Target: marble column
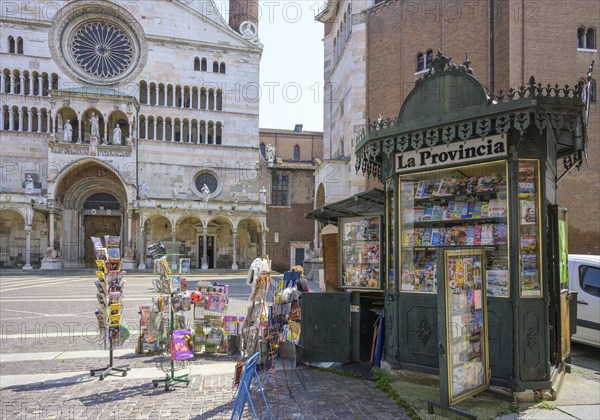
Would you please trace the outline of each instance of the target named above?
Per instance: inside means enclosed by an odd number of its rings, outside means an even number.
[[[145,104],[149,105],[151,104],[151,100],[150,93],[151,95],[150,85],[151,84],[147,83],[147,103]]]
[[[162,140],[165,141],[166,141],[166,120],[163,120],[162,123]]]
[[[40,98],[43,94],[43,78],[42,76],[38,76],[38,96],[40,96]]]
[[[47,113],[47,133],[52,133],[52,119],[51,110],[48,110]]]
[[[262,257],[264,258],[267,254],[266,243],[267,237],[266,226],[266,222],[264,226],[263,224],[262,234],[262,238],[261,236],[262,241],[261,248],[262,248],[261,253],[262,251]]]
[[[139,246],[138,247],[139,264],[138,269],[142,270],[147,268],[146,267],[146,256],[145,235],[145,231],[143,226],[139,226],[139,230],[138,241]]]
[[[144,133],[145,139],[149,139],[148,130],[148,118],[145,118],[144,121],[144,129],[145,129]]]
[[[23,96],[24,96],[25,88],[25,79],[24,75],[19,75],[20,79],[19,94]]]
[[[156,117],[153,121],[153,140],[157,140],[157,120]]]
[[[55,233],[54,229],[55,219],[55,213],[52,209],[49,213],[49,224],[48,228],[49,236],[49,247],[54,248]]]
[[[77,143],[80,144],[82,143],[82,128],[83,126],[82,121],[80,118],[78,121],[78,136]]]
[[[33,268],[30,263],[31,261],[31,231],[32,229],[31,224],[27,224],[25,227],[26,241],[25,246],[26,244],[25,255],[25,265],[23,266],[23,270],[32,270]]]
[[[108,121],[106,120],[104,124],[104,140],[100,137],[100,144],[102,144],[104,142],[104,144],[109,144],[108,135],[109,132],[108,127]]]
[[[13,109],[9,109],[8,114],[9,112],[9,129],[10,131],[14,130],[14,113]]]
[[[201,136],[201,126],[199,122],[197,124],[197,144],[200,144]]]
[[[236,257],[237,251],[237,230],[234,230],[232,236],[233,234],[233,258],[231,270],[237,270],[238,268]]]
[[[183,134],[184,136],[183,121],[182,119],[180,122],[180,142],[183,143],[184,141]]]
[[[19,116],[18,127],[18,131],[23,131],[23,117],[24,115],[22,109],[20,109],[18,110]]]
[[[190,120],[188,123],[188,143],[191,143],[192,141],[192,123]]]
[[[204,227],[203,232],[203,250],[202,265],[201,269],[203,270],[207,270],[208,268],[207,246],[207,239],[208,229]]]
[[[0,130],[4,130],[4,112],[2,111],[0,111]]]
[[[13,94],[15,93],[15,76],[12,74],[10,74],[10,93]]]
[[[33,114],[30,108],[27,112],[28,116],[28,125],[27,130],[28,132],[32,132],[33,131],[32,129],[33,125],[32,127],[33,120],[32,119]]]
[[[30,73],[29,80],[29,96],[33,96],[34,88],[34,79],[32,75]]]
[[[173,251],[173,255],[171,265],[171,270],[175,273],[178,268],[178,257],[176,251],[176,223],[174,219],[173,221],[172,235]]]
[[[0,73],[0,94],[6,93],[4,91],[5,80],[4,79],[5,77],[3,73]]]
[[[171,141],[172,143],[175,139],[175,123],[173,119],[171,122]]]
[[[201,109],[201,98],[200,89],[198,89],[197,98],[197,109]]]
[[[133,213],[130,209],[127,213],[128,218],[127,219],[128,224],[127,229],[127,246],[132,249],[133,245],[132,237],[133,235]]]

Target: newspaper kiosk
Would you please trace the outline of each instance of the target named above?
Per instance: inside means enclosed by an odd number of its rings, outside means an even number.
[[[395,367],[440,375],[442,405],[451,405],[494,384],[516,391],[550,389],[564,371],[569,355],[569,295],[560,270],[566,262],[565,215],[557,205],[557,181],[583,162],[586,146],[585,83],[571,88],[540,84],[532,77],[526,87],[490,95],[473,75],[468,61],[457,67],[439,53],[427,75],[420,79],[401,107],[399,118],[373,121],[356,147],[356,169],[380,179],[385,187],[384,245],[379,270],[385,298],[385,328],[384,361]],[[340,273],[342,282],[355,282],[368,288],[370,276],[345,271]],[[339,263],[352,266],[352,260]]]

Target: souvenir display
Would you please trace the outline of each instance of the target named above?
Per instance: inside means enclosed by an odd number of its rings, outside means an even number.
[[[106,248],[102,243],[102,239],[95,237],[91,237],[96,259],[96,268],[97,266],[95,285],[97,290],[96,297],[99,306],[95,313],[98,324],[98,332],[104,348],[109,350],[109,363],[106,367],[90,370],[90,375],[94,376],[99,372],[99,379],[103,380],[106,376],[118,373],[125,377],[130,368],[126,366],[117,367],[113,365],[113,349],[122,346],[130,336],[130,332],[123,319],[123,297],[125,281],[122,277],[124,273],[120,271],[120,236],[105,236]]]

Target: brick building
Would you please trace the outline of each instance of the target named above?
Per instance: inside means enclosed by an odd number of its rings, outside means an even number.
[[[367,188],[372,181],[355,172],[351,159],[356,138],[367,122],[378,118],[397,117],[402,103],[419,78],[427,71],[438,49],[457,64],[467,59],[471,61],[475,76],[493,93],[526,84],[532,75],[539,82],[563,85],[583,81],[592,61],[600,62],[597,45],[600,26],[600,3],[585,0],[532,2],[483,0],[442,2],[433,0],[416,1],[406,0],[329,0],[317,19],[324,23],[325,63],[324,146],[324,158],[316,177],[316,187],[326,203],[337,201],[342,190],[348,196]],[[559,202],[569,210],[569,249],[571,253],[600,253],[600,199],[598,193],[600,185],[600,120],[596,89],[599,70],[595,71],[588,129],[590,144],[586,163],[559,181]],[[331,182],[329,174],[339,174],[344,183]],[[558,177],[565,171],[560,164]],[[346,182],[350,188],[338,188]]]
[[[298,130],[266,129],[261,127],[259,134],[261,155],[265,158],[262,164],[261,180],[266,180],[269,185],[265,186],[266,194],[268,231],[267,236],[267,252],[272,261],[273,269],[279,271],[289,270],[291,266],[303,263],[315,235],[315,223],[304,216],[313,209],[314,197],[314,172],[322,159],[323,149],[323,138],[321,132],[303,131],[298,126]],[[268,155],[269,145],[275,149],[271,160]]]

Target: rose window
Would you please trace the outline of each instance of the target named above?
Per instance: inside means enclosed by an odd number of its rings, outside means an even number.
[[[124,73],[132,63],[133,49],[131,40],[127,34],[118,28],[112,25],[100,22],[87,23],[76,30],[73,36],[72,49],[72,54],[75,61],[80,68],[90,75],[101,78],[114,78]]]

